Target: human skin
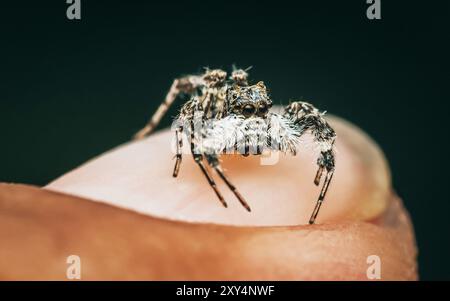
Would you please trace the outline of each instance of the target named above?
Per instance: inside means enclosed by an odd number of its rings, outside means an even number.
[[[337,141],[336,172],[315,225],[307,224],[320,188],[313,184],[316,168],[314,151],[310,148],[303,149],[296,157],[281,156],[275,165],[261,165],[259,157],[224,156],[223,165],[230,178],[247,200],[253,210],[249,213],[242,207],[218,176],[213,175],[229,206],[224,209],[189,154],[185,154],[178,179],[171,177],[174,162],[171,147],[172,133],[166,130],[156,133],[145,140],[126,144],[94,159],[54,181],[42,189],[23,185],[0,184],[0,279],[66,279],[66,258],[73,254],[80,256],[82,265],[82,279],[167,280],[367,280],[368,256],[377,254],[381,261],[381,280],[417,280],[416,247],[412,225],[405,209],[393,190],[388,165],[380,149],[368,136],[351,124],[339,118],[329,118],[338,135]]]

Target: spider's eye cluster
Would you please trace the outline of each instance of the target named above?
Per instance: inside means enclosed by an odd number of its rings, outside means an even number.
[[[245,117],[249,117],[253,115],[256,111],[256,109],[254,105],[250,104],[246,104],[242,109],[242,113]]]
[[[261,117],[263,117],[268,113],[270,106],[270,104],[263,103],[257,104],[248,103],[241,107],[241,111],[245,118],[246,117],[247,118],[252,116],[256,114]]]

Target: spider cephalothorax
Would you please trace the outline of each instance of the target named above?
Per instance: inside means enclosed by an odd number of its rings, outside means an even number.
[[[272,102],[269,96],[265,85],[261,81],[253,85],[249,85],[247,71],[240,69],[234,70],[228,80],[226,71],[218,69],[207,69],[203,75],[192,75],[175,79],[164,101],[144,128],[136,134],[135,138],[142,138],[151,133],[167,110],[180,93],[188,94],[190,98],[182,107],[176,120],[175,131],[177,146],[176,161],[173,173],[174,178],[178,175],[182,159],[182,134],[186,135],[190,143],[192,156],[218,197],[222,204],[227,207],[226,203],[205,163],[213,169],[233,192],[242,205],[250,212],[250,207],[225,174],[218,159],[222,153],[237,153],[245,156],[262,154],[266,150],[296,154],[296,150],[300,143],[300,137],[310,131],[321,152],[317,160],[318,168],[314,183],[319,185],[324,172],[326,173],[322,188],[309,222],[314,223],[327,191],[335,168],[334,153],[334,143],[336,135],[319,110],[307,102],[299,101],[291,102],[281,114],[271,112]]]
[[[227,99],[229,106],[229,112],[237,115],[241,115],[247,118],[255,116],[266,117],[269,110],[272,105],[272,102],[269,97],[267,91],[266,86],[261,81],[256,84],[251,86],[241,86],[236,84],[232,86],[228,89],[228,95]]]

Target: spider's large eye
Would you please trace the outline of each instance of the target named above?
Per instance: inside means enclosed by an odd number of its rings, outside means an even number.
[[[267,104],[263,103],[259,105],[258,109],[258,113],[262,115],[264,115],[268,112],[268,108]]]
[[[256,107],[251,104],[246,104],[242,109],[242,113],[245,117],[249,117],[255,113],[256,111]]]

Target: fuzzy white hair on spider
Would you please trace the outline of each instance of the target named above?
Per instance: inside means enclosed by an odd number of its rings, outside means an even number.
[[[261,80],[255,84],[249,83],[247,70],[233,68],[230,77],[223,69],[208,69],[202,74],[185,76],[174,80],[166,97],[145,127],[135,135],[136,140],[150,135],[169,108],[181,93],[188,96],[188,101],[182,106],[176,119],[175,133],[177,145],[175,166],[173,172],[173,178],[178,176],[182,160],[183,134],[188,137],[192,156],[222,204],[227,208],[227,203],[218,189],[210,170],[214,170],[234,194],[242,205],[250,212],[250,206],[225,174],[219,160],[220,156],[225,153],[236,153],[244,156],[260,155],[265,151],[278,151],[295,155],[302,136],[306,133],[310,133],[320,152],[317,162],[318,168],[314,181],[314,185],[319,185],[324,172],[326,173],[323,184],[309,223],[314,223],[323,202],[335,169],[334,143],[336,138],[335,132],[324,118],[324,114],[308,102],[295,101],[286,106],[281,113],[271,112],[272,102],[265,85]]]

